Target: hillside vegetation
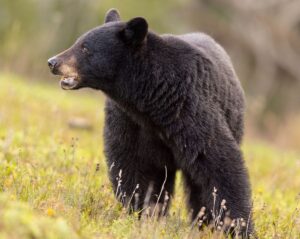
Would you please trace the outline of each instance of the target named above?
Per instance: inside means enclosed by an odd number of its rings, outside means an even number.
[[[136,215],[128,215],[115,200],[107,175],[102,137],[104,98],[99,92],[83,91],[67,92],[46,84],[33,83],[9,74],[0,74],[0,239],[33,238],[37,239],[64,238],[199,238],[199,232],[195,229],[191,230],[184,204],[184,197],[179,173],[176,185],[176,194],[172,204],[170,216],[159,221],[151,219],[138,220]],[[254,209],[254,219],[259,238],[300,238],[299,194],[300,186],[300,155],[295,152],[282,151],[265,143],[246,138],[243,146],[243,150],[250,173],[253,191]],[[222,238],[222,235],[212,234],[206,229],[200,238]]]

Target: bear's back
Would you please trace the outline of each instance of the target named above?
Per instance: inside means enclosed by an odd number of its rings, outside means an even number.
[[[244,93],[239,80],[232,65],[230,58],[224,49],[211,37],[203,33],[191,33],[187,34],[181,35],[175,37],[191,45],[199,51],[201,55],[208,59],[213,64],[214,77],[210,79],[206,79],[213,85],[211,95],[214,95],[223,114],[230,129],[238,143],[240,143],[242,138],[243,132],[244,99]]]
[[[228,72],[226,73],[232,75],[232,77],[228,77],[223,80],[227,80],[236,81],[239,86],[239,81],[236,75],[230,58],[222,46],[217,43],[213,38],[206,34],[202,33],[198,32],[200,33],[191,33],[182,35],[178,35],[177,37],[195,47],[199,50],[200,50],[203,55],[213,62],[218,69],[218,72]]]

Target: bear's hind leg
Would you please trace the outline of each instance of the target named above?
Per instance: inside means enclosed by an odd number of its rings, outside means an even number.
[[[202,206],[206,208],[205,212],[206,216],[204,223],[213,223],[216,227],[218,222],[222,221],[221,225],[224,225],[224,218],[227,213],[230,219],[234,219],[239,224],[240,230],[239,234],[246,238],[253,230],[251,211],[251,193],[249,180],[247,171],[244,165],[241,152],[238,145],[235,140],[229,137],[222,137],[220,133],[218,139],[211,146],[207,148],[205,152],[198,155],[194,162],[190,162],[189,170],[184,170],[185,179],[189,193],[189,205],[193,212],[193,220],[197,219],[197,216]],[[235,228],[230,228],[230,224],[223,228],[235,233]]]

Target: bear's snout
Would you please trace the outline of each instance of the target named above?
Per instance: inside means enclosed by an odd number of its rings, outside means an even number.
[[[48,65],[51,71],[54,75],[58,75],[61,76],[60,84],[63,89],[68,90],[79,89],[81,80],[76,67],[75,68],[76,62],[76,58],[67,51],[64,52],[59,54],[55,56],[48,59]]]
[[[56,57],[51,57],[53,58],[48,59],[48,65],[50,69],[53,74],[57,74],[59,72],[57,71],[58,65],[58,59],[57,61]]]

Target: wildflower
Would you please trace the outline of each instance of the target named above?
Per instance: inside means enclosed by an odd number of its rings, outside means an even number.
[[[55,216],[55,210],[51,208],[48,208],[46,211],[46,213],[47,215],[52,217]]]

